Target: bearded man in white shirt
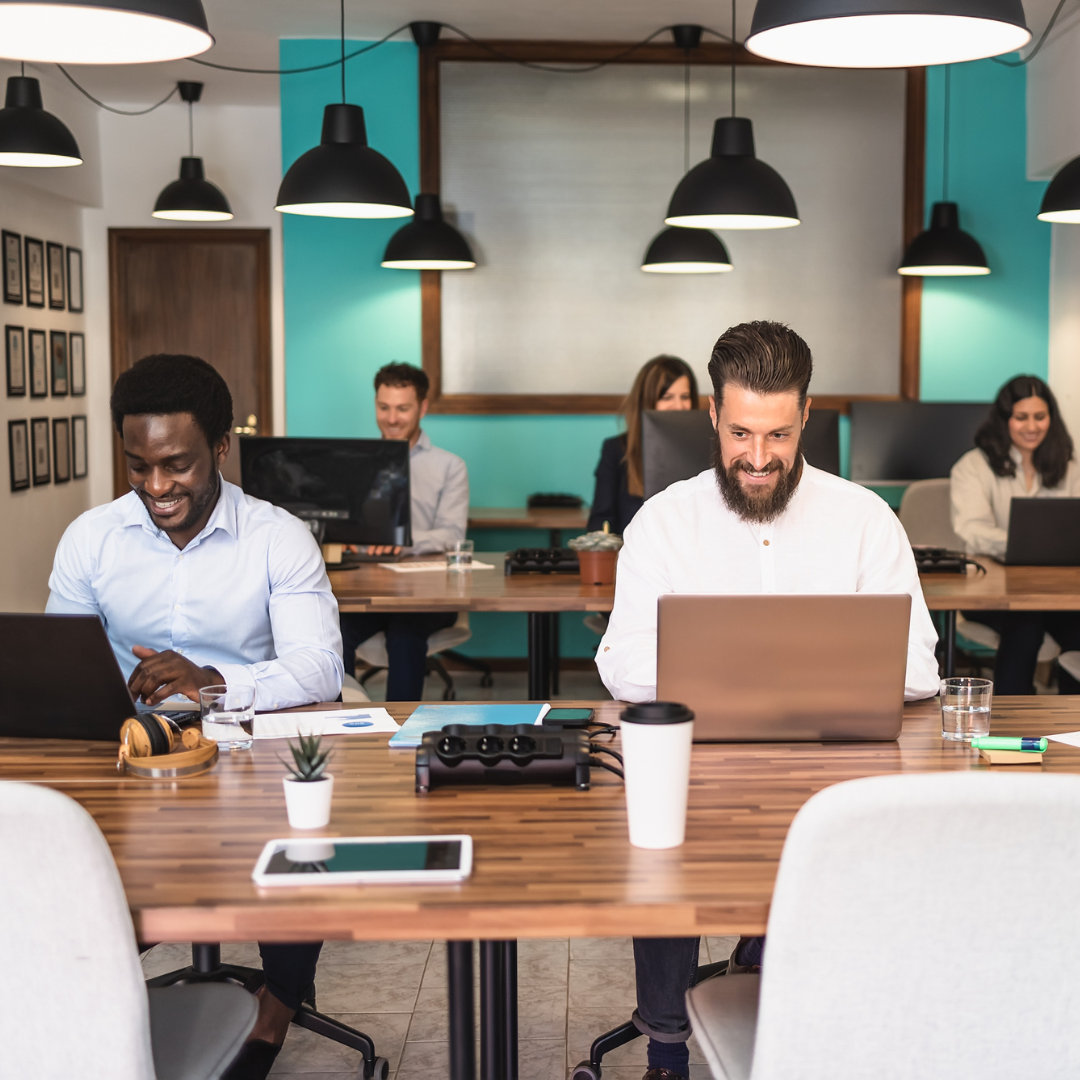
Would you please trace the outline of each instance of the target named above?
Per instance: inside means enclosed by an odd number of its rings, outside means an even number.
[[[717,437],[714,469],[673,485],[647,502],[628,527],[619,561],[615,599],[609,627],[597,651],[597,668],[613,698],[644,702],[655,699],[657,598],[664,593],[750,594],[755,593],[906,593],[912,596],[905,689],[906,700],[932,696],[937,691],[936,634],[921,590],[910,544],[894,513],[876,494],[811,466],[800,455],[800,435],[809,413],[812,358],[806,343],[790,329],[776,322],[751,322],[729,328],[717,341],[708,367],[715,391],[709,410]],[[689,1071],[686,1041],[691,1031],[683,1000],[697,964],[699,939],[634,939],[638,1005],[633,1021],[649,1038],[647,1080],[684,1080]],[[742,939],[732,956],[731,971],[746,970],[760,963],[762,939]]]

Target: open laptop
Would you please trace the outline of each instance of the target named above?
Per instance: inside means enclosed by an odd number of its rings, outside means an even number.
[[[0,613],[0,736],[118,741],[122,721],[147,708],[135,706],[100,619],[92,615],[69,615]],[[153,711],[173,713],[175,703],[171,701]],[[186,714],[188,718],[197,717],[197,711]]]
[[[1010,514],[1004,563],[1012,565],[1080,566],[1080,498],[1050,498],[1014,497],[1010,502]]]
[[[660,596],[658,609],[657,698],[686,704],[695,712],[694,741],[770,741],[893,740],[899,735],[903,707],[911,597],[907,595],[670,595]]]

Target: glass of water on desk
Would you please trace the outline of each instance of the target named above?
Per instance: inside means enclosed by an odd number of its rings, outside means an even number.
[[[989,735],[993,682],[987,679],[964,677],[943,678],[940,687],[940,697],[942,717],[942,739],[969,742],[972,738]]]
[[[474,549],[474,540],[457,540],[447,551],[446,555],[448,571],[462,571],[471,569]]]
[[[252,748],[252,731],[254,712],[254,687],[228,687],[224,685],[210,685],[199,690],[201,726],[204,738],[217,742],[220,750],[243,750]]]

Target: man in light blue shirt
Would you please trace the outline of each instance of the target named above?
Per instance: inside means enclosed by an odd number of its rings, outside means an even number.
[[[246,495],[219,475],[230,446],[233,401],[223,378],[205,361],[189,356],[155,355],[142,359],[118,377],[111,400],[112,418],[122,441],[131,491],[113,502],[85,512],[70,525],[59,543],[49,584],[48,612],[99,615],[134,697],[154,706],[177,694],[198,700],[198,689],[214,684],[255,686],[255,708],[265,710],[337,699],[342,681],[338,612],[318,547],[306,526],[287,512]],[[258,1020],[242,1056],[226,1075],[237,1080],[266,1075],[292,1018],[312,984],[320,945],[261,945],[266,982],[260,993]]]

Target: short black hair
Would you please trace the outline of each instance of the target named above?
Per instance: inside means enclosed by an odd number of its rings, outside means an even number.
[[[428,376],[423,370],[412,365],[400,362],[392,362],[380,368],[376,373],[374,379],[374,387],[376,391],[383,385],[396,387],[411,386],[415,389],[418,401],[424,401],[429,391],[430,383]]]
[[[187,355],[155,354],[141,358],[117,378],[109,401],[115,428],[122,438],[124,417],[131,415],[164,415],[180,413],[190,413],[206,437],[209,447],[214,448],[231,431],[233,416],[233,402],[227,384],[218,371],[203,359]]]

